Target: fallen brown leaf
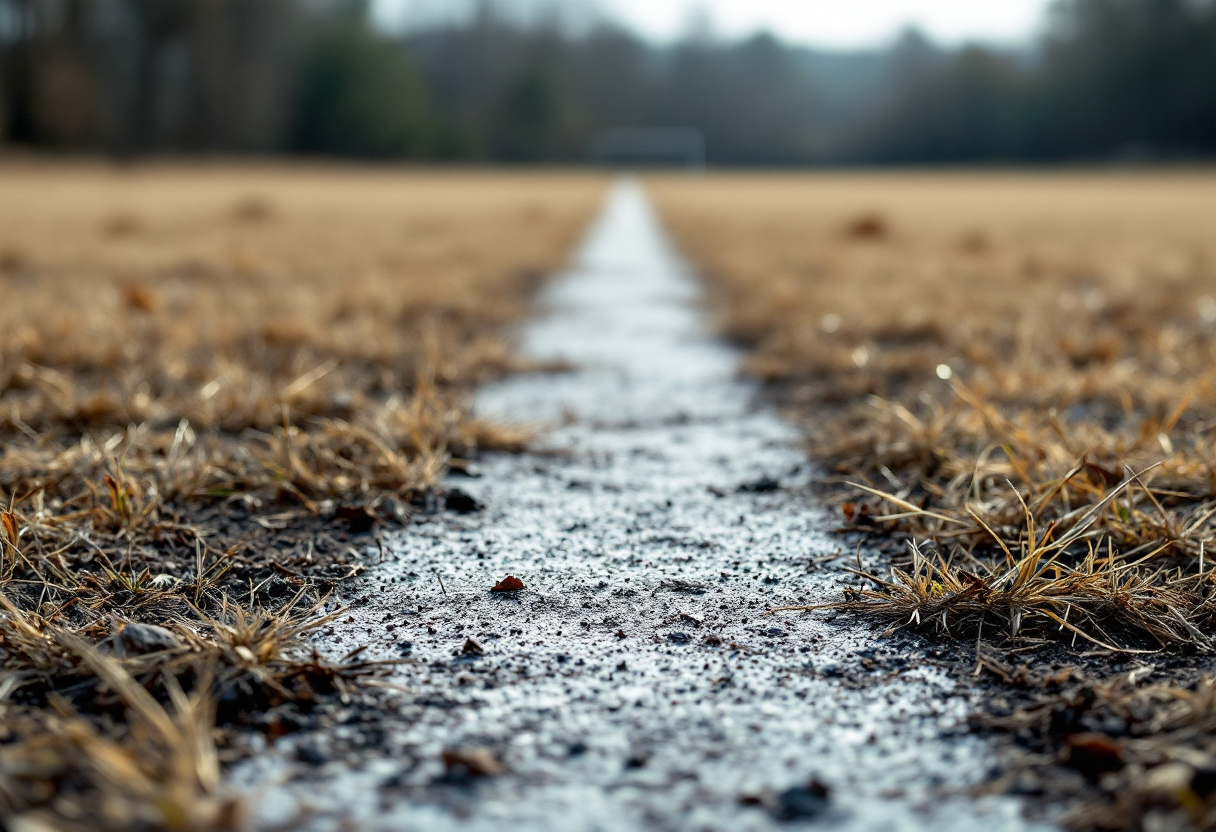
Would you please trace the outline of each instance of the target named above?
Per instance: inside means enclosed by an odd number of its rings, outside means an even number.
[[[512,575],[508,576],[494,585],[490,591],[498,593],[519,591],[525,588],[524,583],[520,580]]]

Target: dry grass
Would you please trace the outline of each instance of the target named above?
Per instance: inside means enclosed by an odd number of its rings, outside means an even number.
[[[657,181],[652,192],[677,239],[711,279],[723,330],[752,348],[747,370],[781,384],[787,401],[807,417],[815,454],[846,482],[846,518],[858,527],[925,541],[935,550],[875,585],[857,608],[928,626],[976,625],[985,616],[1010,635],[1038,629],[1130,648],[1189,642],[1207,650],[1211,608],[1204,553],[1216,524],[1216,239],[1216,175],[1204,171],[1173,174],[961,175],[737,177]]]
[[[1206,170],[1159,174],[730,176],[654,180],[651,190],[676,239],[709,278],[722,330],[749,348],[747,371],[771,382],[809,433],[813,455],[830,467],[846,529],[907,549],[880,571],[858,569],[860,584],[829,605],[889,629],[907,627],[965,639],[967,653],[1027,702],[982,724],[1008,733],[1027,749],[995,788],[1070,802],[1066,824],[1080,830],[1216,829],[1216,756],[1212,681],[1192,678],[1216,648],[1216,590],[1211,565],[1216,516],[1216,175]],[[986,654],[994,643],[1017,655],[1066,655],[1072,667],[1053,675],[1003,665]],[[1147,684],[1151,666],[1100,680],[1132,652],[1173,667]],[[988,705],[1004,696],[986,690]]]
[[[475,385],[515,368],[506,335],[546,276],[562,262],[596,207],[603,184],[596,178],[560,175],[428,174],[384,170],[157,166],[122,171],[87,165],[8,164],[0,170],[0,537],[0,813],[38,828],[222,829],[239,825],[239,807],[219,786],[217,753],[239,753],[238,728],[274,737],[303,723],[314,704],[377,670],[356,658],[336,665],[314,657],[306,641],[334,584],[363,568],[347,537],[406,514],[456,457],[522,444],[521,430],[470,419],[464,404]]]
[[[97,169],[6,167],[0,170],[0,274],[7,303],[0,307],[2,416],[5,430],[100,430],[137,424],[172,431],[184,417],[195,431],[267,430],[316,418],[344,419],[400,404],[418,392],[420,376],[445,389],[475,384],[513,365],[501,327],[518,318],[533,290],[566,255],[595,206],[601,183],[592,178],[491,175],[436,175],[350,170],[152,168],[124,173]]]

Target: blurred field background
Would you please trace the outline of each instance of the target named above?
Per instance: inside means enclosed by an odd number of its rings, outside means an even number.
[[[711,2],[692,9],[683,32],[661,43],[633,32],[608,0],[413,0],[401,30],[376,26],[378,4],[343,0],[1,0],[0,5],[0,141],[23,147],[133,155],[155,152],[295,153],[424,160],[582,163],[598,130],[617,126],[683,127],[703,133],[711,165],[758,165],[1195,160],[1216,154],[1216,5],[1209,0],[1064,0],[1051,4],[1039,28],[1007,43],[938,42],[913,26],[887,42],[825,47],[789,41],[780,29],[726,35],[714,27]],[[879,3],[875,15],[890,15],[889,5]]]
[[[1176,395],[1159,386],[1199,378],[1208,363],[1216,287],[1216,175],[1202,168],[1163,173],[1065,172],[715,175],[699,179],[651,177],[647,183],[668,225],[694,262],[702,263],[721,299],[716,305],[726,333],[754,348],[747,367],[765,379],[800,382],[797,398],[844,402],[866,394],[914,394],[931,380],[938,364],[951,364],[997,398],[1030,396],[1037,407],[1073,390],[1113,418],[1168,409]],[[1144,374],[1146,385],[1127,386],[1126,373]],[[1111,367],[1125,374],[1109,378]]]
[[[145,422],[164,427],[188,417],[197,426],[235,431],[280,420],[270,414],[287,398],[296,416],[347,415],[365,409],[371,400],[410,392],[422,374],[445,387],[468,387],[510,367],[502,328],[525,312],[530,296],[568,254],[597,205],[604,184],[598,176],[435,173],[260,165],[161,165],[126,171],[92,165],[34,164],[10,164],[0,171],[0,275],[10,300],[1,314],[11,415],[36,430],[68,424],[85,429]]]

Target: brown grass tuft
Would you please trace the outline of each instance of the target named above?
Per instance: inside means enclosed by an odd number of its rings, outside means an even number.
[[[747,371],[770,381],[807,429],[812,455],[828,468],[848,532],[865,534],[876,568],[853,570],[860,582],[826,605],[887,629],[909,628],[967,640],[964,647],[1003,687],[984,689],[985,727],[1010,734],[1026,751],[1002,762],[993,790],[1068,802],[1067,825],[1078,830],[1216,829],[1216,760],[1213,682],[1193,678],[1216,648],[1212,544],[1216,531],[1216,252],[1216,177],[1208,170],[1158,174],[729,176],[655,181],[652,192],[678,240],[708,276],[722,330],[748,348]],[[1065,655],[1072,664],[1052,674],[995,660],[992,649],[1041,659]],[[1156,684],[1144,685],[1152,666],[1121,673],[1120,664],[1136,653],[1163,666]],[[855,244],[878,233],[863,217],[873,215],[900,229],[880,246]]]
[[[560,264],[597,203],[602,184],[595,178],[441,175],[331,170],[138,168],[121,174],[102,168],[14,165],[0,179],[0,249],[25,251],[23,266],[0,274],[0,458],[0,812],[32,828],[220,830],[238,826],[241,808],[219,785],[219,756],[240,757],[250,731],[271,739],[301,727],[327,699],[345,696],[383,670],[353,654],[340,662],[322,660],[307,646],[310,631],[328,621],[333,588],[363,568],[355,536],[408,517],[453,459],[489,448],[519,449],[527,438],[520,429],[475,420],[464,405],[477,384],[515,368],[508,334],[549,272]]]
[[[1073,176],[830,176],[802,179],[723,177],[698,181],[661,180],[653,191],[681,243],[710,276],[725,332],[752,347],[748,370],[781,384],[786,400],[806,413],[813,454],[840,478],[847,519],[856,528],[914,541],[913,556],[846,606],[885,621],[967,629],[988,617],[1012,635],[1027,627],[1129,648],[1188,643],[1206,650],[1210,583],[1205,555],[1216,527],[1216,448],[1209,428],[1216,417],[1216,300],[1216,245],[1210,232],[1216,181],[1210,174]],[[875,216],[902,229],[886,246],[859,248],[832,233],[849,216],[847,227],[872,229]],[[977,217],[987,226],[983,247],[973,241]]]

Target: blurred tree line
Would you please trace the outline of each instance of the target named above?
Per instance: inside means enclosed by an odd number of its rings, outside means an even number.
[[[268,153],[286,151],[380,157],[420,156],[430,152],[431,115],[422,81],[401,45],[390,41],[369,26],[367,0],[0,0],[0,140],[55,149],[102,150],[123,154],[202,151]]]
[[[1062,0],[1052,7],[1045,33],[1031,54],[1007,55],[977,47],[933,55],[921,43],[905,51],[902,66],[880,104],[859,124],[856,156],[883,161],[914,162],[1088,159],[1190,159],[1216,156],[1216,4],[1210,0]]]
[[[886,49],[841,53],[789,45],[765,34],[727,43],[702,27],[673,45],[655,46],[606,21],[571,28],[558,17],[522,19],[508,12],[512,0],[479,0],[466,15],[394,38],[372,26],[366,0],[0,0],[0,141],[45,148],[133,154],[151,152],[306,153],[378,158],[529,162],[582,161],[597,130],[622,126],[695,126],[705,133],[711,161],[724,164],[895,163],[1209,158],[1216,155],[1216,0],[1057,0],[1038,42],[1017,50],[977,46],[945,50],[910,31]]]

